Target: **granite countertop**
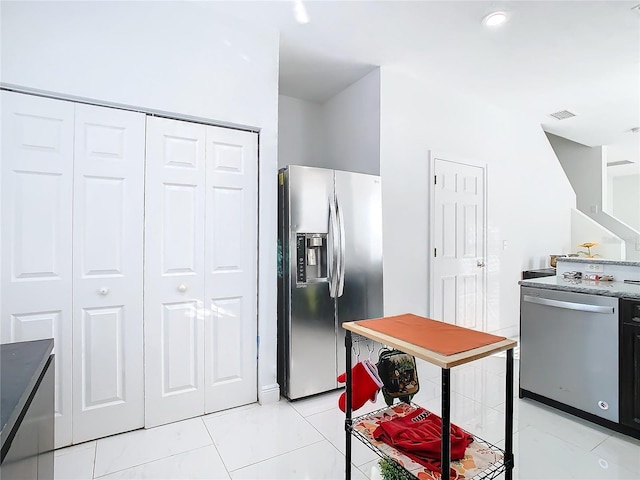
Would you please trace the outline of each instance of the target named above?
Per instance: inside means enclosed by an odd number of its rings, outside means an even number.
[[[3,448],[23,409],[46,366],[54,344],[53,338],[33,341],[4,344],[0,345],[0,417],[1,431],[0,435]]]
[[[551,276],[547,277],[537,278],[518,281],[520,286],[524,286],[581,293],[603,295],[607,296],[640,299],[640,285],[630,284],[618,281],[607,282],[603,281],[579,280],[572,280],[556,277],[558,276]]]
[[[640,262],[635,261],[615,260],[600,259],[596,258],[574,257],[557,257],[557,262],[577,263],[590,264],[595,264],[612,265],[640,267]]]

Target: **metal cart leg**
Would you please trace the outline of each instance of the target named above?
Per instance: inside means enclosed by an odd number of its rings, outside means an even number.
[[[442,443],[441,456],[441,479],[449,479],[450,475],[450,369],[442,368],[442,410],[442,426],[441,439]]]
[[[512,480],[514,463],[513,448],[513,369],[514,365],[513,358],[513,347],[507,351],[506,370],[506,382],[505,435],[505,464],[506,468],[505,473],[505,480]]]
[[[352,334],[350,330],[346,330],[345,340],[346,366],[345,364],[346,382],[345,391],[346,397],[345,440],[346,441],[345,448],[346,465],[345,470],[345,480],[351,480],[351,445],[352,405],[352,396],[351,392],[352,388],[351,354],[352,348]]]

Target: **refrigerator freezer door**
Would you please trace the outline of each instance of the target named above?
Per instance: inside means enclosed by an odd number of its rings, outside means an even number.
[[[379,176],[340,171],[335,171],[335,192],[344,234],[344,245],[342,254],[343,272],[339,283],[343,284],[342,292],[337,301],[337,337],[336,344],[338,360],[338,370],[343,372],[345,363],[344,342],[345,333],[341,326],[342,322],[383,317],[382,226],[381,185]]]
[[[288,380],[285,386],[285,396],[294,399],[326,391],[337,388],[336,363],[335,300],[330,297],[327,280],[314,283],[300,284],[296,282],[296,237],[301,233],[328,234],[329,220],[329,207],[334,195],[333,184],[333,171],[307,167],[289,166],[287,179],[288,187],[289,255],[289,281],[288,312],[285,329],[288,333],[287,343],[288,351],[287,361]]]

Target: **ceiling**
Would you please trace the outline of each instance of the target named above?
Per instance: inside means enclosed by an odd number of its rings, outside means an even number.
[[[320,102],[325,101],[378,66],[394,66],[433,78],[453,88],[462,89],[500,107],[518,111],[540,123],[546,131],[589,146],[612,145],[608,161],[631,160],[635,165],[614,167],[619,172],[640,172],[640,133],[630,133],[631,128],[640,127],[640,10],[633,9],[640,1],[425,1],[318,0],[312,1],[207,1],[207,8],[224,12],[243,20],[278,29],[280,33],[280,94]],[[496,10],[506,11],[510,20],[498,28],[489,29],[480,22],[485,15]],[[295,11],[300,2],[306,8],[310,21],[304,25],[296,22]],[[577,116],[557,121],[548,114],[566,109]]]

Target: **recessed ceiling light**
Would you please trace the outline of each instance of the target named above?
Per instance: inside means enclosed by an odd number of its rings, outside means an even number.
[[[495,27],[504,24],[508,19],[507,13],[502,11],[498,11],[489,14],[484,17],[482,21],[483,25],[490,27]]]
[[[310,19],[308,13],[304,4],[302,0],[295,0],[294,5],[294,15],[297,22],[301,24],[305,24],[309,23]]]

